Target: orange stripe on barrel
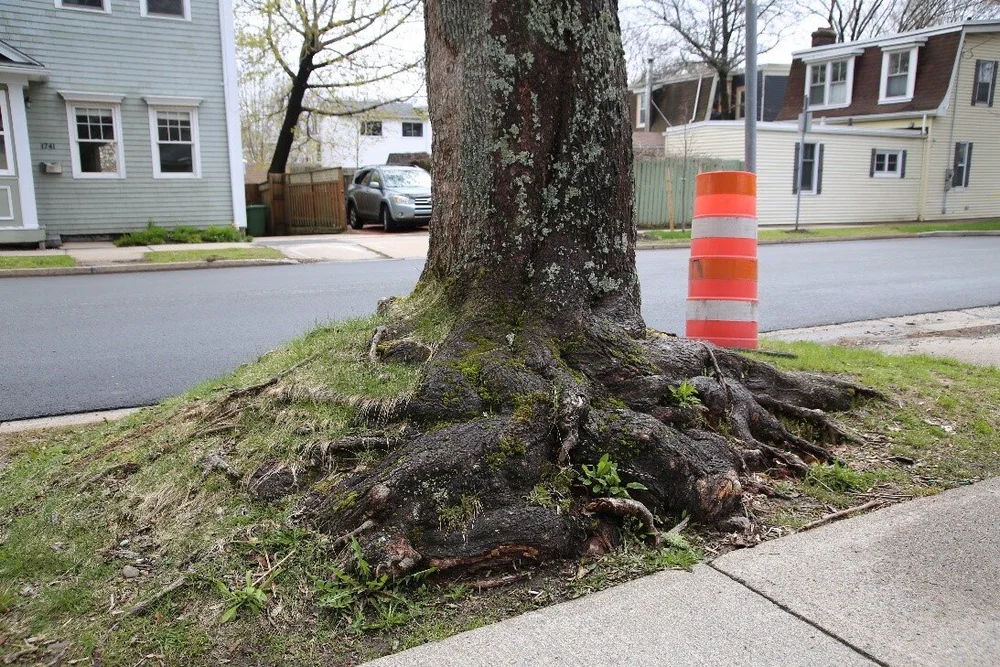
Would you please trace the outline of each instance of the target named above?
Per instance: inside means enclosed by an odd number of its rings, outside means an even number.
[[[734,194],[709,194],[696,196],[694,210],[694,217],[756,217],[756,197],[752,195]]]
[[[716,195],[744,195],[756,198],[757,192],[756,175],[750,172],[736,171],[718,171],[716,172],[706,172],[696,175],[696,197]]]
[[[686,336],[690,338],[706,339],[717,344],[723,344],[716,341],[719,339],[756,339],[758,334],[758,322],[712,320],[689,320],[687,323]]]
[[[689,280],[708,279],[734,280],[741,281],[757,281],[757,260],[753,258],[712,256],[710,257],[692,258],[689,263]]]
[[[712,237],[691,239],[691,257],[716,256],[755,257],[757,253],[757,243],[756,239],[746,238]]]

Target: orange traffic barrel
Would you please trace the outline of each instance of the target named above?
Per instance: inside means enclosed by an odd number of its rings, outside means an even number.
[[[758,344],[758,282],[756,192],[756,175],[749,172],[726,171],[701,173],[697,176],[695,207],[693,220],[687,308],[686,337],[704,340],[726,347],[756,348]]]

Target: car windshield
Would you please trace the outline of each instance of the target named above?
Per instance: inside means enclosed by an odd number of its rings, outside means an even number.
[[[383,185],[387,187],[431,187],[431,175],[421,169],[406,169],[404,170],[383,170],[383,175],[385,182]]]

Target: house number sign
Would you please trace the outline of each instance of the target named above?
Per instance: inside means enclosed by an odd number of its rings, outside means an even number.
[[[53,150],[57,147],[54,143],[42,142],[39,147],[43,150]]]

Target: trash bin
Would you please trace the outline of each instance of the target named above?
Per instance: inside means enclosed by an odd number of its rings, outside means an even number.
[[[255,204],[246,206],[247,222],[247,234],[253,237],[265,236],[266,232],[268,217],[268,208],[266,204]]]

